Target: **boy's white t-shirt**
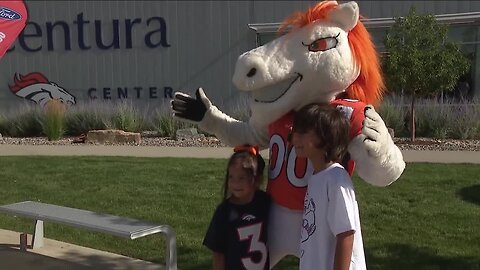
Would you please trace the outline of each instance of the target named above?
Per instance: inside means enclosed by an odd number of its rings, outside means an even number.
[[[363,247],[358,206],[355,195],[352,181],[346,170],[340,164],[336,163],[329,167],[313,175],[308,181],[307,195],[305,196],[303,220],[301,233],[300,254],[300,270],[333,270],[336,242],[336,235],[348,231],[354,230],[354,241],[350,267],[350,270],[366,269],[366,265]]]

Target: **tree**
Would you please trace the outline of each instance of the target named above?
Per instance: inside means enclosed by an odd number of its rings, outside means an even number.
[[[469,70],[470,62],[461,52],[456,44],[447,41],[448,25],[439,24],[432,15],[417,15],[413,6],[406,17],[395,17],[395,23],[389,30],[384,41],[388,55],[382,60],[388,89],[398,93],[406,94],[411,96],[410,124],[411,140],[415,141],[415,97],[429,97],[437,95],[442,92],[448,92],[453,90],[459,78]]]

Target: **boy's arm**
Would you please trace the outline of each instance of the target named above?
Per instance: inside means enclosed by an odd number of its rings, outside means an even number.
[[[223,253],[213,252],[213,270],[225,270],[225,257]]]
[[[353,250],[354,234],[355,231],[351,230],[346,232],[341,233],[336,236],[336,245],[334,263],[334,270],[348,270],[350,267],[352,251]]]

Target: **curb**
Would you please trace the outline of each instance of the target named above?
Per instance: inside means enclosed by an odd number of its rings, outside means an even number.
[[[178,157],[201,158],[228,158],[231,154],[232,149],[228,147],[179,147],[157,146],[136,146],[92,145],[14,145],[4,144],[0,146],[0,156],[122,156],[145,157]],[[430,150],[426,151],[412,150],[402,150],[405,162],[410,163],[418,162],[439,163],[457,163],[480,164],[480,152],[476,151],[436,151]],[[268,159],[268,150],[262,150],[261,154]]]

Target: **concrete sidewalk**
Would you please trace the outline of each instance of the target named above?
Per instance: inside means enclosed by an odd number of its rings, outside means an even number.
[[[204,158],[228,158],[232,152],[232,148],[226,147],[171,147],[149,146],[116,146],[94,145],[10,145],[4,144],[0,146],[0,156],[30,156],[34,155],[57,156],[67,155],[74,156],[124,156],[147,157],[181,157]],[[408,162],[450,163],[463,163],[480,164],[480,152],[476,151],[425,151],[403,150],[404,160]],[[268,158],[268,150],[264,150],[260,152],[264,157]]]
[[[102,270],[160,270],[166,268],[160,265],[120,255],[66,243],[44,238],[44,247],[36,249],[29,249],[25,252],[19,250],[19,239],[20,233],[6,230],[0,229],[0,269],[11,270],[37,269],[40,270],[85,270],[89,269]],[[31,243],[31,235],[29,235],[28,243]]]

